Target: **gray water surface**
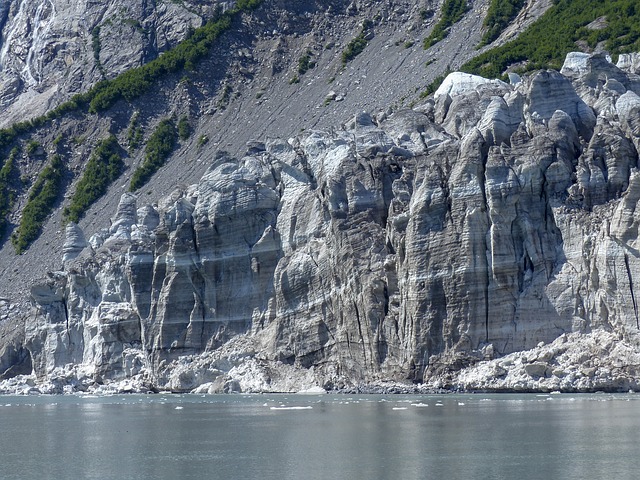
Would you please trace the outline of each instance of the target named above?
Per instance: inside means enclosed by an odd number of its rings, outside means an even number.
[[[430,396],[238,395],[160,395],[0,397],[0,479],[18,479],[306,479],[636,479],[640,478],[640,395],[477,395]]]

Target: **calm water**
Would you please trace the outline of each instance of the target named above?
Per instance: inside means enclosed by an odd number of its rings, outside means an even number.
[[[606,479],[640,479],[640,395],[562,395],[333,396],[269,395],[206,396],[176,395],[89,397],[0,397],[0,479],[295,479]]]

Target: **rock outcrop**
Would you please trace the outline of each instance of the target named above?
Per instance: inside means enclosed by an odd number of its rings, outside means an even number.
[[[187,36],[190,28],[197,28],[217,7],[217,2],[158,2],[110,0],[103,2],[72,2],[57,0],[7,0],[0,3],[0,107],[3,111],[0,127],[40,115],[76,94],[85,91],[99,80],[111,77],[154,58]]]
[[[389,115],[358,114],[341,129],[251,143],[248,153],[239,159],[220,151],[198,184],[180,188],[156,205],[142,205],[142,199],[126,193],[111,224],[86,242],[76,226],[68,227],[64,269],[33,288],[34,318],[27,324],[24,345],[38,381],[65,378],[79,390],[93,383],[127,382],[128,389],[163,388],[179,391],[287,391],[317,386],[332,390],[387,380],[423,383],[434,387],[533,390],[637,389],[638,371],[621,365],[640,351],[637,285],[640,281],[638,136],[637,121],[639,82],[628,59],[618,68],[601,57],[570,57],[562,72],[540,71],[513,85],[453,75],[431,104]],[[603,352],[596,361],[588,352]]]

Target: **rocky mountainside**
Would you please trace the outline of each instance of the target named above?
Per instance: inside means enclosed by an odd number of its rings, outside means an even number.
[[[272,136],[286,138],[312,128],[338,126],[354,112],[394,110],[415,101],[424,87],[449,66],[454,69],[475,53],[472,47],[479,42],[486,0],[476,1],[467,16],[452,28],[448,38],[428,50],[422,50],[421,40],[435,23],[440,2],[349,2],[338,0],[330,2],[266,2],[265,6],[234,20],[231,30],[222,36],[196,68],[164,76],[151,91],[131,101],[122,101],[98,115],[74,112],[21,135],[16,142],[22,149],[19,159],[14,205],[9,218],[9,232],[19,224],[31,185],[53,154],[60,154],[65,160],[64,196],[43,225],[43,233],[24,254],[17,257],[6,234],[0,249],[0,285],[3,298],[18,304],[39,272],[59,268],[59,260],[49,252],[59,251],[64,240],[62,211],[69,201],[96,145],[111,133],[117,136],[125,166],[124,174],[92,207],[81,223],[89,235],[107,223],[133,171],[144,160],[144,145],[161,119],[187,117],[191,126],[191,137],[181,141],[164,168],[153,177],[144,193],[150,201],[157,201],[180,183],[191,184],[200,178],[219,149],[235,155],[243,154],[248,141]],[[17,84],[0,98],[8,107],[0,122],[11,123],[55,107],[104,78],[113,79],[118,73],[155,57],[219,10],[229,8],[232,2],[101,2],[101,6],[83,2],[75,7],[50,0],[57,15],[50,28],[35,30],[30,16],[18,15],[22,8],[33,12],[44,2],[27,0],[5,2],[2,40],[23,31],[24,48],[18,50],[16,42],[2,42],[7,49],[2,85]],[[343,65],[342,54],[367,20],[376,23],[367,33],[367,45],[360,55]],[[23,61],[29,56],[42,59],[35,86],[28,82]],[[60,67],[73,41],[82,45],[67,68]],[[160,37],[159,30],[173,32],[159,47],[147,37]],[[300,61],[308,55],[313,68],[300,75]],[[130,147],[133,123],[137,134],[142,137],[137,148]],[[63,33],[73,25],[76,17],[85,19],[74,31]],[[33,141],[42,147],[29,155],[27,146]],[[35,45],[31,40],[38,31],[42,33]],[[53,56],[43,56],[38,44]]]
[[[111,77],[148,61],[186,37],[190,28],[200,27],[207,15],[211,14],[215,4],[204,2],[152,2],[142,1],[126,2],[115,0],[100,2],[71,2],[52,0],[37,1],[23,0],[6,0],[0,6],[0,27],[2,34],[2,46],[0,50],[0,105],[4,111],[0,126],[4,126],[43,114],[74,94],[82,92],[101,79]]]
[[[543,70],[505,82],[459,73],[450,74],[430,99],[415,103],[421,88],[446,68],[469,59],[481,35],[482,13],[489,3],[480,1],[452,28],[448,37],[427,50],[414,46],[435,22],[422,4],[388,2],[281,5],[273,1],[242,18],[197,69],[165,79],[153,90],[96,115],[79,113],[52,121],[23,139],[40,145],[18,156],[20,173],[33,179],[53,152],[68,159],[65,177],[67,198],[55,206],[42,235],[18,258],[7,241],[2,252],[3,288],[0,360],[4,391],[41,392],[169,389],[173,391],[294,391],[308,388],[347,389],[390,383],[438,388],[510,390],[638,390],[640,325],[634,281],[640,273],[638,246],[640,56],[621,55],[615,66],[605,54],[571,53],[561,71]],[[125,194],[126,182],[149,154],[131,146],[123,153],[125,172],[79,223],[60,227],[64,209],[97,142],[110,134],[124,147],[137,127],[150,144],[154,125],[171,116],[188,119],[192,133],[181,139],[165,166],[140,190]],[[100,13],[85,32],[99,31],[100,47],[92,74],[83,69],[86,85],[116,72],[126,61],[109,60],[116,51],[136,63],[152,57],[204,20],[214,7],[159,4],[144,10],[147,41],[163,28],[172,30],[165,43],[130,42],[131,51],[104,47],[103,33],[117,24]],[[10,56],[2,71],[21,78],[12,105],[27,100],[34,88],[24,77],[44,78],[23,53],[24,61]],[[38,21],[34,33],[54,27],[56,3],[43,2]],[[369,44],[353,61],[345,56],[357,31]],[[515,22],[526,22],[549,6],[532,0]],[[73,92],[51,73],[38,95],[50,88]],[[16,223],[30,198],[25,189],[17,192]],[[29,1],[7,10],[14,20]],[[165,16],[185,27],[167,27]],[[31,301],[18,300],[27,286]],[[12,22],[3,31],[16,32]]]

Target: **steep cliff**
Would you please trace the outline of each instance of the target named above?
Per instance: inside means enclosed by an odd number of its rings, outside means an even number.
[[[124,194],[110,225],[87,240],[76,225],[67,226],[64,268],[33,288],[34,312],[25,329],[24,343],[37,378],[48,383],[43,390],[84,389],[96,383],[120,382],[126,389],[165,388],[177,391],[284,391],[311,387],[345,388],[391,380],[451,388],[579,390],[638,388],[639,321],[636,290],[640,269],[637,240],[640,175],[638,168],[640,89],[636,55],[622,56],[616,67],[603,55],[571,54],[561,72],[541,71],[508,84],[459,73],[450,74],[431,100],[416,109],[376,115],[360,113],[340,129],[310,132],[288,140],[252,141],[243,157],[220,152],[207,159],[208,170],[196,185],[181,187],[154,205],[144,205],[144,195]]]

